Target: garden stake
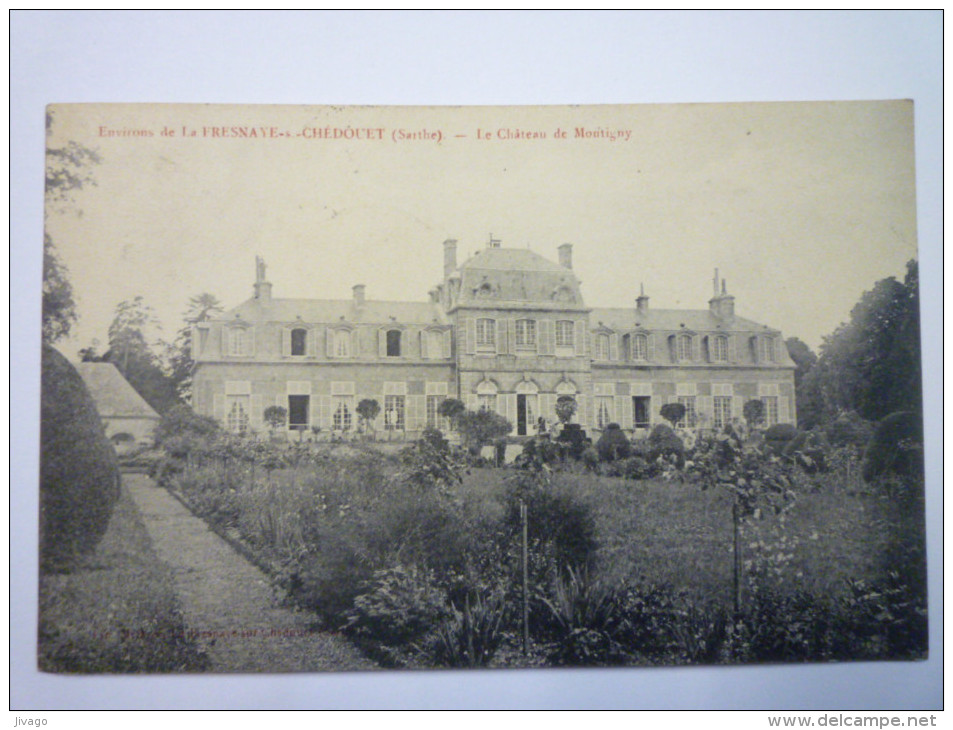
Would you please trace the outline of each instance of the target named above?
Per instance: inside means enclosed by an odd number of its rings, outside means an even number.
[[[522,528],[522,591],[523,605],[522,609],[523,613],[522,621],[523,625],[523,655],[528,655],[529,632],[528,625],[528,541],[527,510],[525,502],[520,500],[520,513]]]
[[[737,495],[732,505],[733,537],[733,577],[734,599],[734,612],[736,617],[740,616],[741,610],[741,559],[740,520],[740,510]]]

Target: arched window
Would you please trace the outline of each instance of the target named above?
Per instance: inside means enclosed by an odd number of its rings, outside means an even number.
[[[483,380],[476,388],[478,404],[479,410],[485,410],[491,412],[496,412],[498,388],[495,383],[489,380]]]
[[[302,328],[296,328],[291,331],[291,356],[304,356],[306,353],[307,330]]]
[[[401,354],[401,330],[389,330],[386,334],[386,355],[389,357],[399,357]]]
[[[687,334],[682,334],[677,336],[676,341],[676,356],[678,360],[690,361],[692,358],[692,337]]]
[[[632,336],[631,341],[631,360],[644,361],[648,359],[648,337],[644,334],[637,334]]]
[[[721,335],[717,335],[710,339],[710,349],[711,360],[714,362],[728,362],[728,341],[726,336]]]

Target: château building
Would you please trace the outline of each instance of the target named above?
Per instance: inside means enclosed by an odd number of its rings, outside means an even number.
[[[735,300],[715,272],[713,293],[705,310],[653,310],[643,289],[630,307],[587,308],[572,266],[572,244],[559,245],[557,263],[526,249],[505,248],[492,238],[488,246],[458,265],[456,240],[444,241],[443,280],[430,291],[427,303],[367,299],[364,285],[355,285],[350,300],[275,299],[261,259],[257,260],[253,297],[222,315],[196,325],[194,337],[193,407],[201,414],[212,416],[232,431],[266,431],[263,413],[269,405],[286,408],[289,429],[317,428],[321,434],[352,432],[359,426],[355,407],[363,399],[375,399],[382,409],[373,429],[394,438],[413,437],[428,425],[445,426],[436,411],[443,398],[460,398],[468,408],[494,410],[513,422],[515,435],[534,435],[540,417],[553,424],[557,397],[570,394],[578,403],[577,422],[596,433],[612,421],[636,435],[661,421],[660,406],[676,401],[686,407],[685,425],[719,427],[741,416],[746,400],[762,400],[767,424],[795,422],[793,366],[779,330],[735,315]]]

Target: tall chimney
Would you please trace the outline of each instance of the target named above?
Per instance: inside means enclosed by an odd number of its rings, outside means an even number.
[[[457,241],[454,239],[448,239],[443,242],[444,250],[444,279],[448,279],[450,275],[457,267],[457,261],[456,257],[457,249]]]
[[[256,256],[256,278],[254,286],[254,299],[263,302],[269,302],[271,299],[272,289],[272,285],[265,280],[265,276],[266,266],[261,256]]]
[[[721,319],[729,320],[734,317],[734,297],[727,293],[726,285],[726,281],[722,278],[719,293],[718,275],[716,268],[714,283],[714,295],[709,301],[710,311],[713,315]]]
[[[564,243],[558,247],[559,261],[560,265],[568,269],[572,269],[572,243]]]
[[[636,299],[636,309],[638,314],[644,314],[648,311],[649,305],[649,297],[644,294],[644,284],[640,284],[640,295]]]
[[[354,304],[358,306],[362,306],[365,301],[365,284],[357,284],[352,287]]]

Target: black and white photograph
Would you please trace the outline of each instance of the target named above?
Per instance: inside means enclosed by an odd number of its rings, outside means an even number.
[[[596,667],[925,659],[927,651],[922,412],[912,104],[896,102],[453,108],[65,105],[48,108],[43,326],[39,666],[49,672],[288,672],[386,669]]]
[[[943,620],[941,99],[939,93],[942,14],[922,11],[12,11],[11,16],[11,251],[10,702],[15,726],[57,721],[47,710],[521,709],[729,710],[732,725],[933,725],[942,703]]]

